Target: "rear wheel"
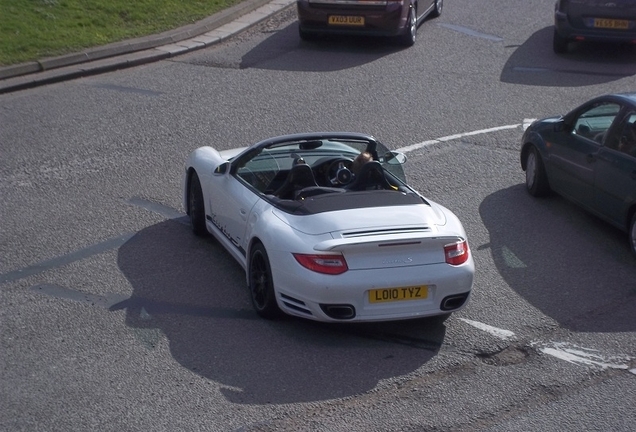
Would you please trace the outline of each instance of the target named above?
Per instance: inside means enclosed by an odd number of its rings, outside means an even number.
[[[269,319],[277,318],[281,313],[276,301],[273,280],[269,260],[265,249],[263,245],[259,243],[252,248],[249,265],[249,287],[252,304],[258,315],[264,318]]]
[[[547,195],[550,189],[543,162],[539,153],[536,147],[532,145],[527,152],[526,157],[526,188],[531,195],[537,197]]]
[[[442,12],[443,6],[443,0],[436,0],[435,3],[435,5],[433,10],[431,13],[431,17],[435,18],[440,16]]]
[[[192,228],[195,235],[202,236],[207,235],[207,231],[205,219],[204,199],[200,181],[196,172],[193,172],[190,178],[188,203],[189,209],[189,216]]]
[[[630,248],[635,257],[636,255],[636,212],[632,217],[629,228],[629,238]]]
[[[413,46],[416,40],[417,32],[417,23],[416,12],[415,7],[412,7],[409,12],[406,28],[404,33],[400,37],[400,43],[403,45],[408,47]]]
[[[561,36],[559,34],[555,28],[553,38],[553,48],[554,52],[560,54],[567,53],[568,49],[568,39]]]

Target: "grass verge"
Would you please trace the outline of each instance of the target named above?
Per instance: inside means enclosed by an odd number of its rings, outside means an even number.
[[[0,0],[0,67],[74,52],[91,47],[165,31],[192,23],[241,2],[241,0]]]

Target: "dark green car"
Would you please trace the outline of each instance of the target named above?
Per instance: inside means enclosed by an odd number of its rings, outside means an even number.
[[[636,93],[604,95],[590,100],[564,116],[547,118],[535,121],[524,132],[521,144],[521,165],[526,174],[526,185],[529,193],[534,196],[543,196],[552,191],[578,204],[587,210],[628,233],[630,249],[636,256]]]

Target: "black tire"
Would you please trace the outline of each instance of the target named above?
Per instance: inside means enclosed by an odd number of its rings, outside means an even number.
[[[265,249],[263,245],[259,243],[253,246],[250,256],[249,267],[249,288],[251,301],[254,308],[258,315],[266,319],[274,319],[280,316],[281,312],[276,301],[274,285],[269,260]]]
[[[412,7],[409,12],[409,16],[408,18],[407,25],[403,34],[399,36],[399,40],[400,44],[409,47],[413,46],[415,43],[417,35],[417,20],[415,7]]]
[[[556,29],[554,30],[553,41],[553,49],[555,53],[559,54],[563,54],[568,52],[568,47],[569,43],[568,39],[563,37],[559,35]]]
[[[544,196],[548,194],[550,190],[545,168],[541,157],[536,147],[531,145],[526,154],[526,187],[530,195],[537,197]]]
[[[205,236],[208,234],[206,226],[205,215],[205,210],[203,194],[200,181],[195,171],[190,177],[189,185],[188,206],[188,213],[194,234],[198,236]]]
[[[431,16],[432,18],[436,18],[440,16],[442,12],[443,6],[443,0],[436,0],[435,3],[435,5],[433,11],[431,12]]]
[[[628,235],[630,247],[632,253],[636,258],[636,213],[632,216],[631,221],[629,227]]]

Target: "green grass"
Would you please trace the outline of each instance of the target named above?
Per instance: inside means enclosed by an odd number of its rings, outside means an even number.
[[[242,0],[0,0],[0,67],[74,52],[87,48],[126,39],[148,35],[190,24],[240,2]]]

